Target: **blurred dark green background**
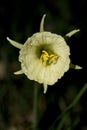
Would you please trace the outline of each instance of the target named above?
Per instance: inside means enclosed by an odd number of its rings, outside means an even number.
[[[39,27],[41,19],[43,14],[47,14],[45,21],[45,30],[48,31],[59,34],[63,36],[70,31],[74,29],[80,29],[79,33],[71,37],[67,42],[71,49],[71,53],[70,57],[73,64],[77,64],[83,67],[83,70],[74,70],[70,69],[67,73],[65,73],[64,77],[60,80],[53,86],[49,86],[46,95],[43,94],[43,87],[39,85],[38,102],[39,111],[38,113],[39,117],[39,121],[38,126],[39,130],[48,130],[57,117],[60,115],[71,102],[75,97],[87,81],[87,12],[87,0],[28,0],[30,1],[22,0],[0,0],[0,130],[32,130],[31,126],[33,118],[33,110],[34,88],[34,81],[30,81],[25,75],[19,75],[17,76],[12,73],[20,69],[20,64],[18,61],[19,50],[10,45],[6,39],[7,36],[23,44],[29,36],[30,37],[34,33],[39,31]],[[87,92],[85,92],[78,103],[71,110],[61,130],[87,130]],[[57,130],[57,128],[59,121],[55,125],[53,130]]]

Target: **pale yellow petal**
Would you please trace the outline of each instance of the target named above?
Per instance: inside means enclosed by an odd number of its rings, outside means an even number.
[[[77,65],[75,65],[75,69],[82,69],[82,67]]]
[[[13,40],[11,40],[8,36],[7,39],[10,43],[12,45],[17,48],[21,49],[23,46],[23,45]]]
[[[48,85],[47,84],[43,84],[44,90],[44,95],[47,91]]]
[[[74,30],[65,35],[66,37],[70,37],[81,30],[77,29],[75,30]]]
[[[75,69],[82,69],[82,67],[77,65],[71,64],[70,63],[70,68]]]
[[[13,73],[17,75],[19,74],[23,74],[23,72],[24,71],[20,70],[16,72]]]
[[[44,14],[41,21],[40,26],[40,32],[43,32],[44,30],[44,22],[46,15],[47,14]]]

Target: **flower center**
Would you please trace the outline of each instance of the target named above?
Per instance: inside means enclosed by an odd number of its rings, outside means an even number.
[[[41,53],[40,60],[41,60],[43,65],[47,65],[54,64],[57,62],[58,56],[54,54],[48,54],[48,52],[44,50],[42,50],[42,55]]]

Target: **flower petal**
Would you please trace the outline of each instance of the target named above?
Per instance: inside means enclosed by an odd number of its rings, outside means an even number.
[[[47,84],[43,84],[44,88],[44,95],[47,91],[48,85]]]
[[[66,37],[70,37],[76,33],[80,31],[80,29],[75,29],[77,30],[74,30],[65,35]]]
[[[16,72],[13,73],[17,75],[19,74],[23,74],[23,72],[24,71],[20,70]]]
[[[70,68],[75,69],[82,69],[82,67],[77,65],[71,64],[70,63]]]
[[[14,47],[21,49],[23,46],[23,45],[13,40],[11,40],[8,36],[7,39]]]
[[[41,21],[40,26],[40,32],[43,32],[44,30],[44,22],[46,15],[47,14],[44,14]]]

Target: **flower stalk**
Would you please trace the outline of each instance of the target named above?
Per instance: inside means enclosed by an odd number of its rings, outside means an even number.
[[[32,128],[33,126],[33,130],[38,130],[38,117],[39,119],[38,114],[38,104],[39,106],[38,101],[39,101],[38,97],[39,99],[38,95],[39,89],[39,85],[36,81],[34,87],[34,94],[33,107],[33,123],[32,121],[33,125]]]
[[[56,120],[54,122],[49,129],[49,130],[53,130],[54,125],[56,124],[59,119],[60,121],[58,125],[57,130],[61,130],[61,129],[63,126],[69,113],[69,110],[77,104],[77,103],[85,92],[86,90],[87,92],[87,82],[78,93],[71,103],[70,103],[69,107],[68,105],[64,112],[59,115],[61,116],[58,116]]]

